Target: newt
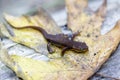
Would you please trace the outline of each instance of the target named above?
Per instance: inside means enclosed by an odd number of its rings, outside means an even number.
[[[51,47],[49,46],[52,44],[54,44],[59,47],[63,47],[61,54],[61,56],[64,56],[65,51],[68,50],[72,50],[78,52],[84,52],[88,51],[88,47],[85,42],[80,42],[72,40],[76,37],[74,36],[76,36],[80,33],[78,32],[73,34],[73,35],[70,40],[70,36],[69,38],[68,35],[62,34],[58,34],[52,35],[54,34],[49,34],[42,28],[38,26],[25,26],[23,27],[15,27],[13,28],[20,29],[31,28],[39,31],[43,34],[44,38],[48,41],[47,47],[47,51],[48,49],[49,53],[53,53],[53,51]]]

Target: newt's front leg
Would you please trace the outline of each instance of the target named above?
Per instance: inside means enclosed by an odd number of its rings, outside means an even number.
[[[64,56],[65,51],[69,49],[68,47],[65,47],[62,49],[61,56]]]
[[[54,52],[50,46],[51,45],[50,41],[47,45],[47,49],[50,54]]]

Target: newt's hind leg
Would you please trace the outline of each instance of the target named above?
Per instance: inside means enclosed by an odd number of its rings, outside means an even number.
[[[62,49],[61,56],[64,56],[65,52],[65,51],[69,49],[68,47],[65,47]]]
[[[80,34],[80,31],[78,31],[74,33],[73,34],[71,38],[71,40],[75,40],[73,39]]]
[[[51,45],[50,41],[47,45],[47,49],[50,54],[54,52],[50,46]]]

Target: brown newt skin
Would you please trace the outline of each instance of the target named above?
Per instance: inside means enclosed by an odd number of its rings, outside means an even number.
[[[17,28],[19,27],[15,27],[13,28],[20,29],[31,28],[39,31],[43,34],[44,38],[48,41],[47,48],[50,53],[54,52],[53,51],[50,46],[51,43],[54,44],[59,47],[63,47],[63,49],[61,53],[61,56],[64,56],[65,51],[70,49],[77,52],[84,52],[88,51],[88,45],[87,47],[86,43],[83,42],[73,41],[74,37],[78,35],[79,33],[72,34],[74,35],[71,37],[71,39],[69,39],[69,37],[67,35],[63,34],[57,34],[55,35],[49,34],[42,28],[38,26],[23,26],[25,27],[21,27]]]

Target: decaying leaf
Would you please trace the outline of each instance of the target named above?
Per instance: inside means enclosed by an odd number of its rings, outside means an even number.
[[[87,0],[66,0],[66,3],[68,11],[68,27],[74,32],[75,32],[79,29],[81,32],[81,37],[80,35],[74,39],[78,41],[82,41],[86,42],[89,48],[89,51],[85,53],[78,53],[71,51],[67,51],[64,57],[58,58],[60,54],[61,50],[57,48],[56,47],[56,51],[54,54],[50,54],[50,59],[51,57],[53,58],[48,61],[40,61],[15,55],[13,55],[9,56],[10,61],[6,61],[2,57],[2,60],[10,67],[14,70],[17,75],[25,80],[86,80],[99,69],[102,64],[106,61],[111,54],[116,48],[120,41],[120,37],[119,33],[120,29],[120,21],[118,21],[114,28],[110,31],[104,35],[102,35],[100,34],[100,30],[106,11],[106,0],[105,1],[101,7],[97,10],[95,14],[89,15],[84,12],[85,7],[86,9],[87,4]],[[37,32],[39,34],[41,34],[35,30],[27,31],[30,30],[31,29],[20,30],[16,29],[12,29],[15,34],[16,35],[20,35],[26,31],[30,34],[31,33]],[[11,19],[8,15],[6,18],[6,19],[9,23],[15,27],[18,27],[17,21],[12,18]],[[59,30],[57,27],[46,28],[46,26],[42,27],[47,31],[47,29],[51,29],[51,31],[58,29]],[[15,39],[19,39],[18,41],[21,41],[25,39],[24,34],[22,34],[21,38],[16,37],[18,38]],[[7,63],[11,61],[15,63],[14,66],[10,66],[13,64],[7,64]],[[14,39],[14,37],[9,36],[10,39],[17,42],[17,40]],[[39,37],[44,39],[42,36],[42,35],[38,35]],[[30,35],[30,39],[28,36],[28,40],[32,39]],[[42,42],[42,40],[38,42],[38,43]],[[52,55],[56,54],[56,56],[54,56]],[[20,31],[19,34],[18,33],[18,31]],[[47,43],[46,41],[45,46]],[[35,18],[31,19],[34,20],[34,19]],[[30,19],[29,19],[27,20],[32,20]],[[34,22],[33,25],[35,25]],[[23,43],[21,42],[20,42],[18,43]]]

